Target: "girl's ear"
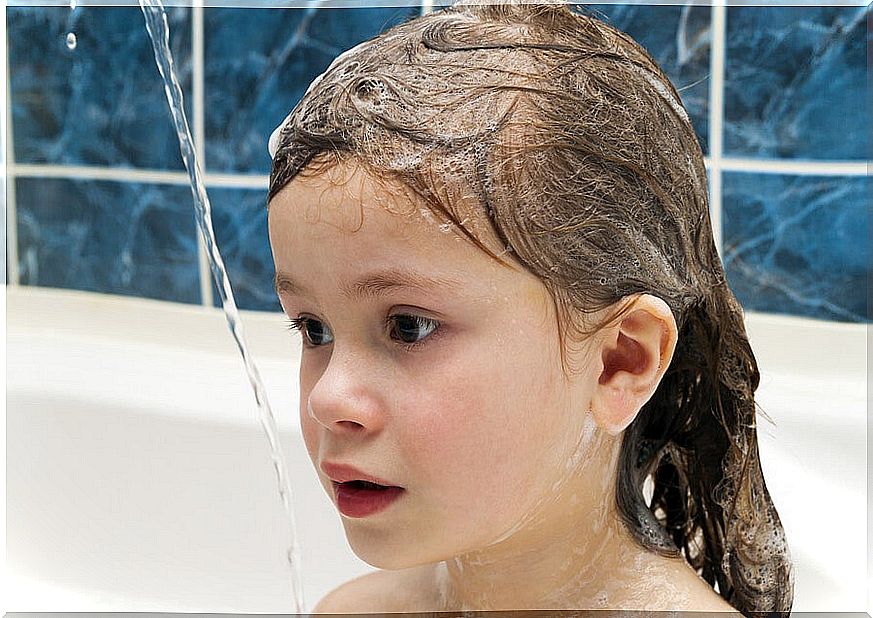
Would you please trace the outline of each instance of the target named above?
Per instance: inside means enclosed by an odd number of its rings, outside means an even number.
[[[592,397],[591,411],[598,425],[613,435],[620,433],[632,422],[642,406],[651,398],[672,359],[678,336],[677,326],[671,310],[663,300],[653,295],[643,294],[634,301],[631,310],[621,319],[620,323],[605,330],[594,353],[599,353],[603,367]]]

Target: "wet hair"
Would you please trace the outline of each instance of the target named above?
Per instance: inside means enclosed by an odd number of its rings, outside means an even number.
[[[745,331],[742,309],[729,287],[712,237],[703,154],[678,92],[650,55],[629,36],[587,12],[553,0],[531,4],[516,0],[485,4],[467,1],[409,20],[344,53],[315,81],[271,139],[272,168],[269,200],[297,175],[315,174],[340,161],[354,158],[378,178],[394,178],[413,190],[432,214],[457,227],[469,240],[499,262],[506,253],[543,282],[556,307],[563,360],[565,337],[584,337],[627,313],[635,296],[646,292],[662,298],[672,310],[679,332],[675,354],[656,391],[622,435],[615,493],[617,512],[638,544],[666,556],[683,556],[720,595],[743,614],[789,615],[793,599],[794,577],[785,533],[763,478],[757,443],[755,394],[760,374]],[[506,250],[496,255],[465,224],[455,206],[463,196],[472,197],[491,234]],[[614,306],[620,309],[592,327],[585,316]],[[645,483],[653,484],[651,503],[644,496]]]

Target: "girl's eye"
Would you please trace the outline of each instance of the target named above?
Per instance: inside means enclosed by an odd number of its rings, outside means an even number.
[[[390,316],[386,319],[386,325],[391,339],[399,341],[404,348],[411,349],[422,345],[423,340],[432,335],[440,326],[439,322],[428,318],[414,315],[399,314]],[[307,317],[285,319],[289,329],[301,332],[304,347],[319,347],[331,343],[333,339],[323,322]]]
[[[422,341],[428,337],[439,328],[439,322],[431,319],[415,315],[400,315],[389,316],[388,321],[390,327],[392,323],[397,326],[394,331],[398,334],[402,344],[409,349],[422,345]]]
[[[332,340],[332,335],[329,341],[324,341],[327,330],[323,324],[317,320],[305,317],[285,319],[290,330],[295,330],[301,332],[304,347],[317,347],[329,344]]]

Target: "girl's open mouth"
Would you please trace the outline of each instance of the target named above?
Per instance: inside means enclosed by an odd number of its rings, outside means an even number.
[[[350,481],[341,483],[333,482],[338,507],[341,513],[348,517],[359,518],[374,514],[387,508],[405,492],[404,487],[384,486],[365,481]]]

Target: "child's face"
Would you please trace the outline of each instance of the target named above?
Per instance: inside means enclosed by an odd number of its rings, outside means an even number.
[[[364,517],[342,516],[351,547],[364,560],[377,567],[394,569],[441,560],[491,544],[565,489],[563,483],[586,426],[588,405],[597,375],[590,362],[570,379],[561,370],[557,325],[553,304],[540,280],[528,272],[503,267],[453,231],[447,233],[421,212],[422,206],[344,164],[317,178],[295,178],[270,204],[269,233],[277,273],[293,281],[302,292],[280,291],[281,305],[289,318],[307,317],[300,372],[300,417],[304,439],[323,486],[336,504],[336,487],[320,466],[325,462],[348,464],[405,490],[387,509]],[[371,286],[372,295],[348,297],[341,291],[369,277],[390,270],[441,281],[416,287]],[[326,176],[338,177],[341,173],[351,181],[341,187],[331,186]]]

